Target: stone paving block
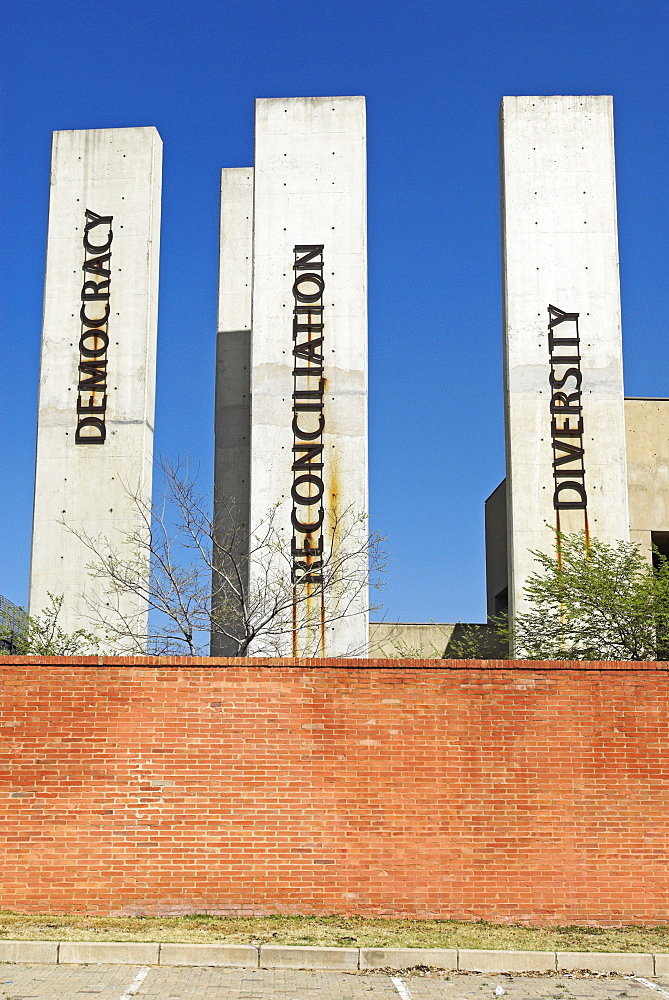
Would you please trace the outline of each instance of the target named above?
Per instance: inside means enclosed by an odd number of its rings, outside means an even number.
[[[605,972],[624,974],[635,974],[652,977],[655,973],[653,954],[637,953],[574,952],[557,952],[557,967],[559,971],[582,971]]]
[[[325,969],[353,971],[358,969],[358,949],[350,948],[322,947],[308,947],[261,945],[260,952],[260,968]]]
[[[513,972],[546,972],[555,971],[556,965],[555,952],[459,949],[458,954],[458,968],[465,971],[488,972],[492,973]]]
[[[0,944],[0,962],[13,963],[55,964],[58,960],[58,942],[52,941],[2,940]]]
[[[654,954],[655,976],[665,976],[669,975],[669,954],[659,953],[661,954]]]
[[[160,965],[253,968],[259,968],[259,948],[247,945],[164,943],[160,945]]]
[[[360,952],[360,969],[408,969],[418,966],[440,969],[457,969],[457,950],[453,949],[394,948],[362,948]]]
[[[138,965],[158,965],[159,943],[109,942],[61,942],[59,954],[59,964],[115,964]]]

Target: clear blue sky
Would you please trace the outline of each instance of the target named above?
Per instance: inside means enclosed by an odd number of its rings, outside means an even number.
[[[204,485],[211,481],[212,454],[219,169],[253,162],[253,102],[256,97],[363,94],[367,97],[369,181],[370,488],[372,525],[386,535],[393,558],[384,595],[388,619],[410,621],[484,620],[483,501],[504,476],[497,112],[503,94],[614,94],[626,387],[627,394],[669,396],[669,6],[665,0],[572,0],[498,3],[276,0],[101,0],[31,0],[5,5],[0,45],[1,210],[0,335],[0,593],[19,604],[27,600],[50,144],[52,130],[155,125],[165,142],[155,454],[196,456]]]

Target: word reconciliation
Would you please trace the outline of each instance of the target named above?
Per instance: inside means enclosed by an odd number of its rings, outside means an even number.
[[[293,585],[322,584],[323,580],[324,466],[324,435],[325,423],[324,400],[325,385],[324,364],[324,310],[323,245],[298,245],[294,247],[293,320],[293,382],[292,405],[293,457],[292,508],[291,517],[293,536],[291,540],[292,579]]]

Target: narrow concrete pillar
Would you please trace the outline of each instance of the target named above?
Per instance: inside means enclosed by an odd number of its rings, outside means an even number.
[[[317,565],[319,556],[291,555],[291,546],[299,553],[322,544],[323,552],[364,549],[367,533],[368,492],[367,479],[367,321],[365,101],[363,97],[260,99],[256,104],[254,209],[251,464],[250,522],[253,530],[275,509],[285,537],[285,549],[274,558],[272,572],[293,573],[298,604],[306,593],[323,627],[301,629],[298,607],[295,634],[282,639],[282,652],[327,656],[363,653],[368,643],[368,586],[353,587],[352,582],[319,590],[318,573],[305,567]],[[267,569],[251,566],[251,587]],[[357,559],[358,572],[364,576],[366,557],[363,553]],[[310,535],[296,525],[316,525]]]
[[[142,504],[150,504],[155,384],[162,143],[155,127],[55,132],[53,141],[41,361],[33,537],[30,588],[30,612],[37,615],[48,603],[48,592],[65,597],[59,624],[68,631],[88,626],[92,608],[113,600],[104,584],[91,578],[88,566],[95,557],[76,535],[105,536],[128,556],[133,547],[123,541],[138,525],[134,492]],[[119,612],[131,620],[134,632],[145,633],[146,607],[144,600],[128,597],[119,604]]]
[[[231,531],[236,531],[238,539],[232,556],[241,574],[241,585],[248,590],[248,538],[250,522],[251,372],[251,330],[253,263],[253,168],[236,168],[222,170],[221,186],[219,283],[215,420],[214,515],[219,538],[229,540]],[[236,655],[238,644],[214,628],[211,639],[211,654],[217,656]],[[215,567],[212,584],[213,614],[224,614],[226,599],[224,579]],[[241,636],[234,622],[226,618],[226,628]],[[215,549],[214,558],[217,565],[225,558],[220,549]]]
[[[530,550],[554,551],[553,527],[568,532],[584,529],[607,542],[628,538],[628,517],[612,100],[609,96],[504,97],[501,108],[501,145],[508,546],[510,614],[523,610],[523,585],[536,566]]]

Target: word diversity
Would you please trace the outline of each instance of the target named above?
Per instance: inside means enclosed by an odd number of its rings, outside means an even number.
[[[582,380],[578,313],[567,313],[549,304],[549,333],[550,385],[553,390],[550,403],[554,485],[553,506],[555,510],[587,509],[587,497],[584,481],[585,477],[584,460],[582,395],[581,388]],[[556,336],[555,328],[561,327]]]
[[[85,445],[104,443],[106,438],[105,416],[107,407],[107,350],[109,342],[108,324],[110,312],[110,305],[112,222],[113,216],[101,216],[87,209],[83,240],[84,252],[83,270],[85,277],[81,292],[81,334],[78,347],[80,355],[78,370],[77,426],[75,436],[75,443]]]
[[[293,585],[323,584],[323,534],[324,510],[322,500],[324,492],[323,463],[325,417],[324,410],[324,312],[323,245],[298,245],[294,247],[293,322],[293,382],[292,405],[293,456],[292,511],[291,516],[293,535],[291,541]]]

